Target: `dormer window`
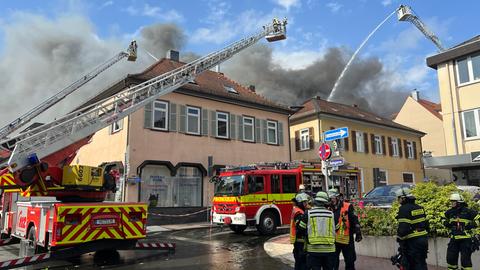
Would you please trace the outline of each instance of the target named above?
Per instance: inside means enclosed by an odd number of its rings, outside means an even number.
[[[234,88],[230,86],[225,86],[224,84],[224,89],[229,93],[235,94],[239,94]]]

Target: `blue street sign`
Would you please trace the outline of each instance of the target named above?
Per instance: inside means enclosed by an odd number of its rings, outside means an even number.
[[[344,159],[331,159],[329,163],[329,166],[334,167],[339,167],[344,165]]]
[[[339,139],[345,138],[349,136],[349,132],[348,127],[343,127],[337,129],[326,131],[324,134],[324,140],[327,141],[333,141]]]

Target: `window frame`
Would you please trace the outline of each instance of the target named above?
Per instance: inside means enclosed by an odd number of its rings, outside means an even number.
[[[266,124],[267,140],[267,144],[274,145],[278,145],[278,121],[272,120],[267,120]],[[270,141],[269,130],[272,129],[275,131],[275,140],[274,142]],[[274,128],[269,126],[269,124],[274,124],[275,127]]]
[[[388,185],[389,184],[388,177],[388,170],[379,168],[378,172],[379,171],[380,172],[384,172],[385,174],[385,185]]]
[[[229,139],[230,133],[229,127],[230,125],[230,114],[227,112],[220,111],[216,111],[216,138]],[[226,123],[226,135],[224,136],[220,136],[219,133],[219,122],[223,122]],[[218,115],[222,115],[226,116],[226,119],[219,119]]]
[[[480,78],[476,79],[474,79],[474,74],[473,70],[472,57],[480,57],[480,54],[473,54],[475,55],[471,55],[464,57],[459,58],[455,60],[455,65],[457,81],[457,85],[459,86],[463,86],[475,83],[480,82]],[[461,83],[460,80],[459,71],[459,67],[458,62],[464,60],[464,58],[467,62],[467,66],[468,80],[469,81]]]
[[[462,114],[463,136],[465,141],[480,139],[480,109],[476,109],[463,111]],[[473,112],[474,114],[474,119],[476,131],[476,136],[471,137],[467,137],[465,121],[465,113],[469,113],[467,112]]]
[[[309,136],[310,132],[309,128],[304,128],[299,131],[300,137],[300,151],[310,150],[310,140]],[[304,142],[303,137],[305,137],[305,148],[303,147]]]
[[[196,135],[200,135],[201,133],[201,108],[193,106],[186,106],[186,127],[185,133],[187,134]],[[197,111],[198,111],[198,119],[197,123],[198,133],[192,132],[189,131],[189,117],[191,114],[189,113],[189,109],[193,109]]]
[[[395,157],[399,157],[399,138],[393,137],[391,139],[392,152],[392,156]]]
[[[375,147],[375,154],[379,155],[383,155],[383,153],[382,136],[380,135],[374,135]]]
[[[157,100],[155,100],[152,105],[152,117],[151,128],[155,130],[166,131],[168,131],[169,123],[169,102],[165,101]],[[155,127],[155,111],[164,111],[165,113],[165,128],[163,128]],[[166,109],[163,109],[155,108],[155,104],[157,103],[164,104]]]
[[[403,183],[408,183],[406,184],[411,183],[415,183],[415,174],[412,172],[402,172],[402,179]],[[412,175],[412,182],[405,182],[404,176],[405,174],[409,174]]]
[[[407,154],[406,152],[407,156],[406,154],[407,159],[414,159],[414,152],[413,141],[411,141],[407,140],[407,144],[406,149],[407,147]]]
[[[242,140],[248,142],[255,142],[255,119],[254,117],[246,116],[242,116],[242,124],[243,136]],[[248,119],[252,121],[251,126],[252,130],[252,139],[250,140],[246,139],[245,137],[246,131],[245,133],[245,128],[247,125],[246,123],[245,125],[245,119]],[[250,125],[251,124],[248,124],[249,127]]]
[[[123,128],[123,119],[124,121],[123,117],[122,119],[115,121],[111,124],[111,133],[109,134],[114,134],[122,130]],[[119,123],[121,124],[118,124],[118,128],[115,128],[115,124],[116,124]]]
[[[356,139],[355,137],[356,143],[356,152],[363,153],[365,153],[365,143],[364,132],[358,131],[356,131],[355,136],[356,134]],[[359,142],[360,139],[360,144]]]

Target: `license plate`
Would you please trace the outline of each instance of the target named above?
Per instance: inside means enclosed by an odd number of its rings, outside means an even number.
[[[116,220],[112,218],[113,219],[98,219],[94,220],[94,224],[97,225],[111,225],[116,223]]]

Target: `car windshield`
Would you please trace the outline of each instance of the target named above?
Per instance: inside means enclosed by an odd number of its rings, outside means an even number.
[[[400,186],[380,186],[382,187],[378,187],[369,192],[365,197],[368,198],[380,197],[385,196],[391,196],[395,197],[396,195],[396,191],[400,189],[402,187]]]
[[[228,176],[220,177],[220,179],[215,185],[215,196],[222,195],[235,195],[233,196],[241,195],[243,190],[244,179],[244,175],[231,175],[233,176]]]

